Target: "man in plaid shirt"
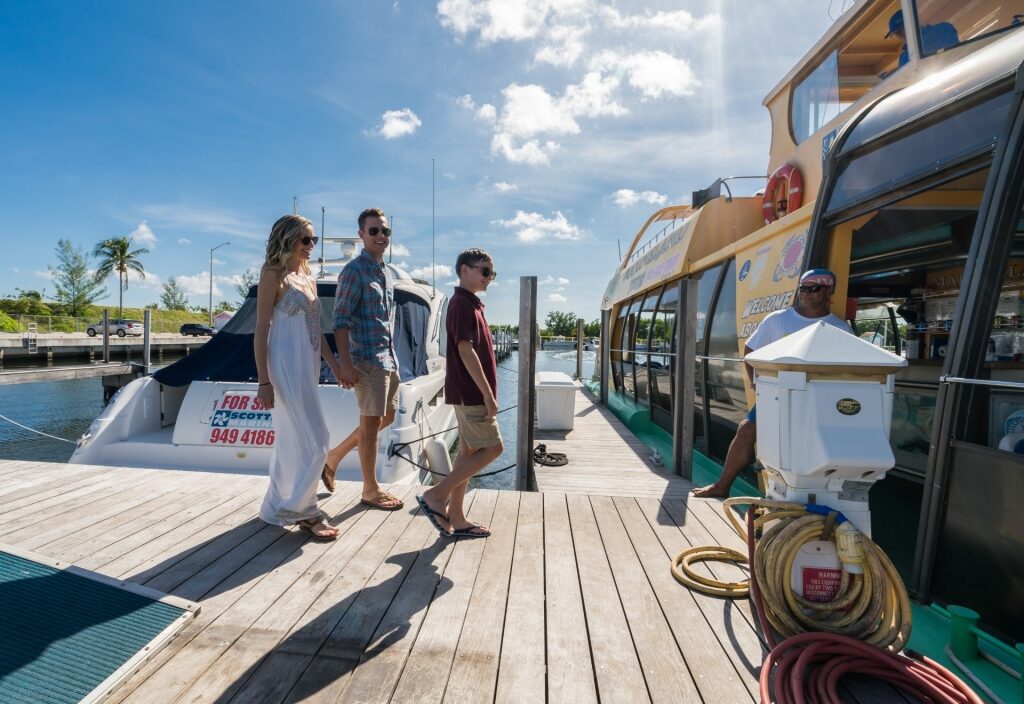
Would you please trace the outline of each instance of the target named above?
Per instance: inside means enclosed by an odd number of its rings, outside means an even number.
[[[391,233],[385,213],[380,208],[368,208],[359,215],[358,222],[363,249],[341,272],[335,297],[334,332],[341,368],[341,384],[347,388],[354,388],[360,412],[360,424],[347,438],[329,452],[322,478],[329,491],[334,491],[337,467],[345,455],[354,448],[358,448],[363,483],[362,504],[384,510],[399,510],[404,504],[399,498],[379,488],[375,472],[379,431],[393,422],[396,413],[399,378],[390,322],[394,298],[394,288],[384,263],[384,253],[389,245]]]

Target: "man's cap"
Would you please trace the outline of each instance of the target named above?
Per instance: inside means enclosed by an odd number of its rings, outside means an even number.
[[[822,268],[815,268],[807,271],[800,276],[799,284],[820,284],[825,286],[834,288],[836,284],[836,276],[832,271]]]
[[[902,10],[898,10],[890,17],[889,24],[889,30],[885,37],[888,38],[897,32],[903,31],[904,27],[904,22]]]

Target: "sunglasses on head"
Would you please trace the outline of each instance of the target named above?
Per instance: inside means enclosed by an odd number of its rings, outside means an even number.
[[[818,284],[812,284],[808,285],[800,285],[797,290],[802,293],[817,293],[821,291],[825,286]]]
[[[470,265],[470,267],[475,269],[479,269],[483,277],[494,280],[497,276],[497,272],[487,266],[477,265]]]
[[[390,237],[392,233],[391,228],[387,227],[378,227],[374,226],[367,229],[367,233],[372,237],[382,234],[386,237]]]
[[[319,239],[317,236],[301,236],[299,239],[302,245],[307,246],[311,244],[314,245],[318,243]]]

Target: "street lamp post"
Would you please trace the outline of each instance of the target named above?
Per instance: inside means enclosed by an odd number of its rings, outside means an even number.
[[[214,258],[213,254],[216,249],[231,244],[230,242],[224,242],[210,249],[210,276],[209,299],[209,306],[208,310],[209,316],[209,324],[212,329],[213,326],[213,311],[212,307],[213,293],[213,268]]]

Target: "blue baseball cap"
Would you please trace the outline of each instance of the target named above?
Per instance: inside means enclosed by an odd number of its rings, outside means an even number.
[[[885,37],[888,38],[897,32],[902,32],[904,29],[904,20],[902,10],[897,10],[891,17],[889,21],[889,30]]]
[[[815,268],[807,271],[802,274],[799,281],[800,284],[810,283],[813,284],[820,284],[830,288],[834,288],[836,284],[836,276],[832,271],[822,268]]]

